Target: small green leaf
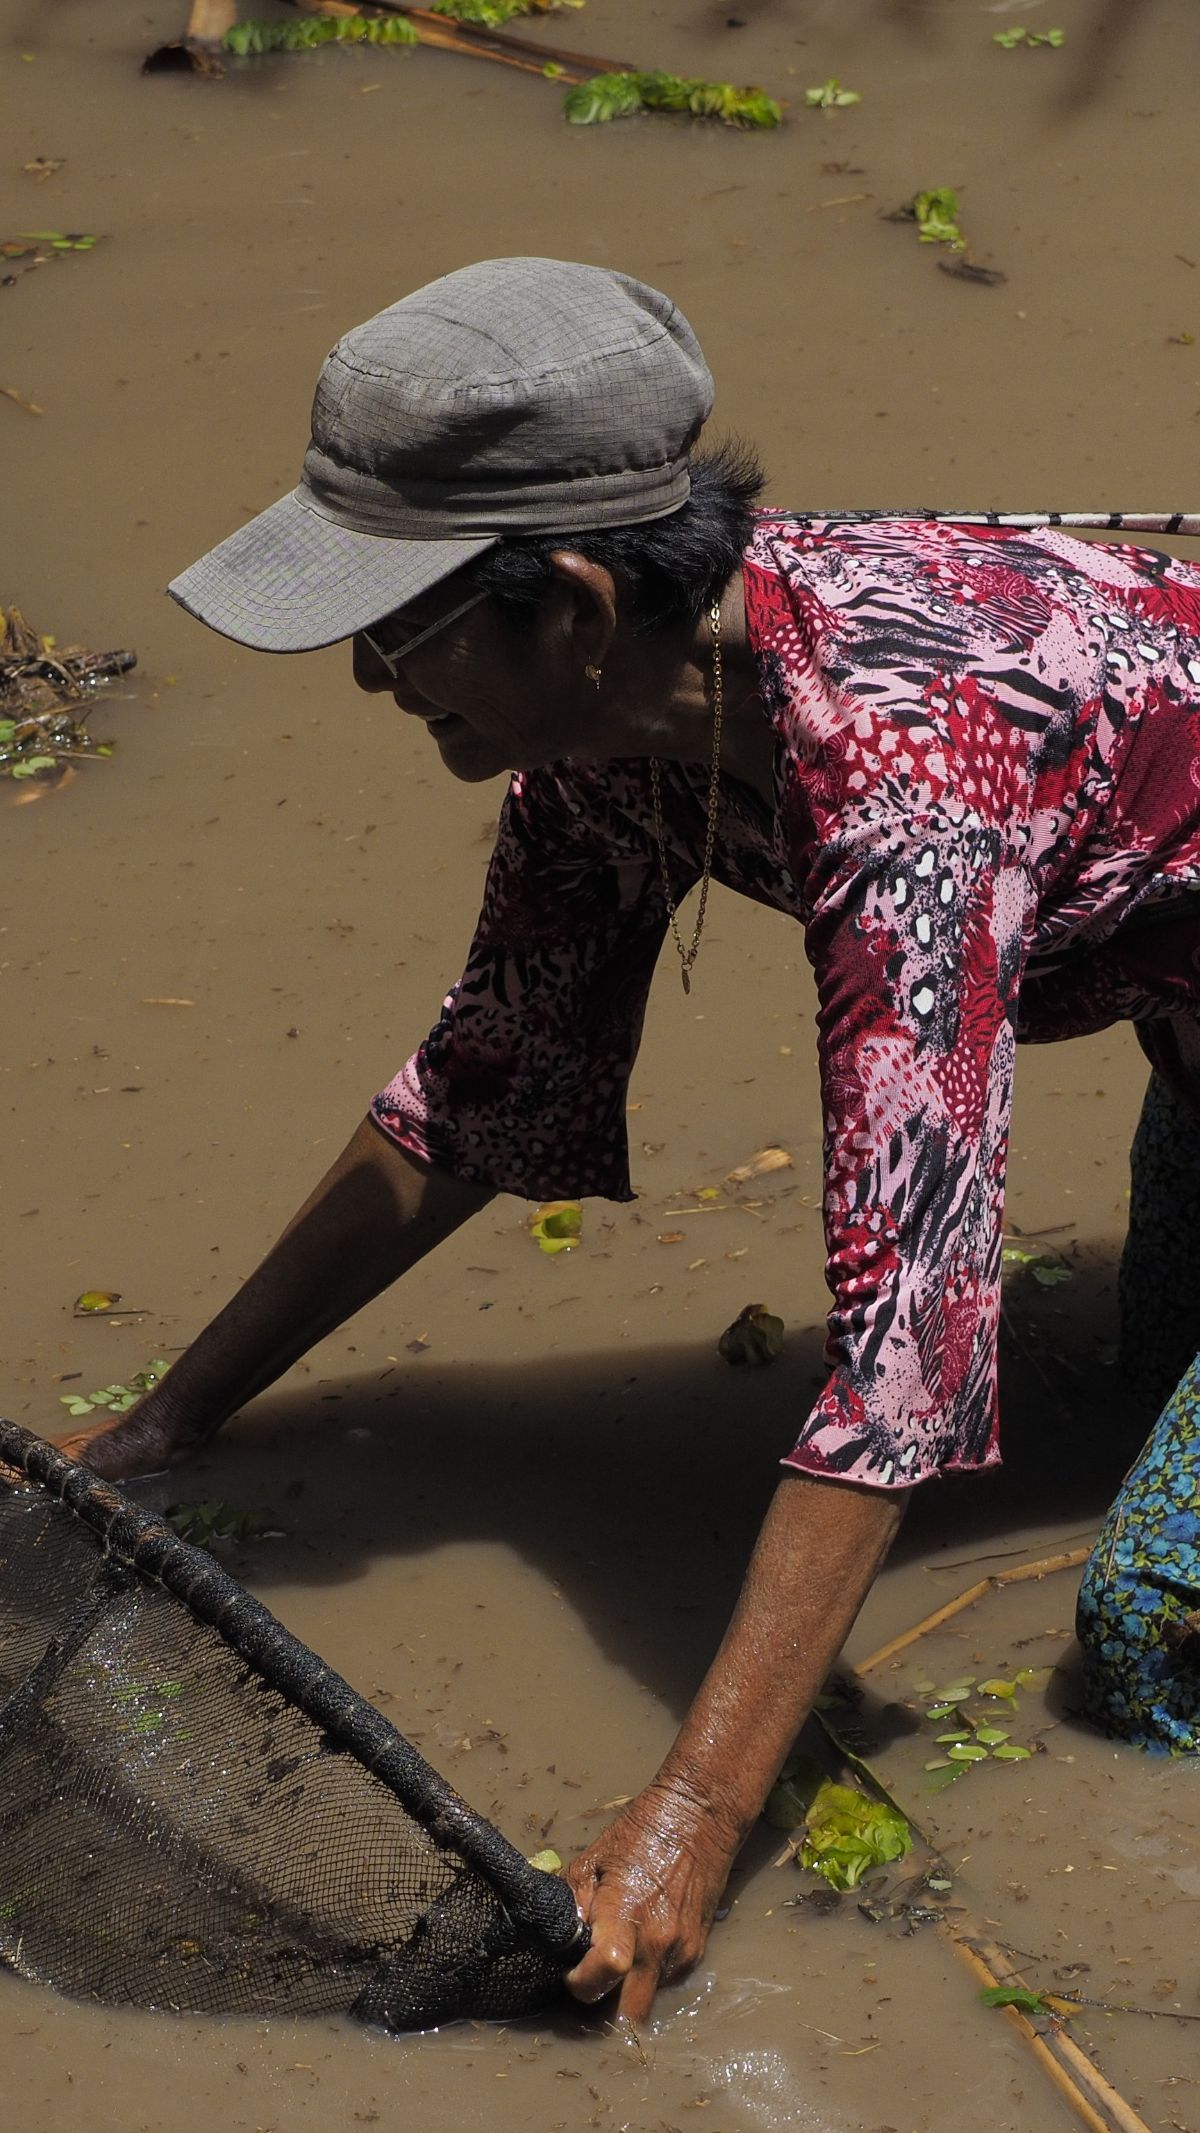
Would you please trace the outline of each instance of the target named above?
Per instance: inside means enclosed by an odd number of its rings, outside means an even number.
[[[969,1730],[965,1728],[959,1728],[953,1731],[942,1733],[936,1736],[938,1744],[942,1745],[969,1740],[972,1736]]]
[[[1057,1264],[1047,1263],[1035,1265],[1031,1269],[1034,1281],[1041,1287],[1051,1287],[1070,1281],[1073,1277],[1071,1268]]]
[[[941,1701],[929,1707],[924,1714],[927,1719],[936,1721],[953,1715],[957,1711],[960,1698],[953,1701]]]
[[[993,1749],[1008,1740],[1009,1736],[1006,1730],[990,1725],[978,1726],[975,1733],[976,1740],[984,1746]]]
[[[1026,1667],[1019,1669],[1015,1677],[1015,1682],[1019,1687],[1032,1690],[1041,1690],[1046,1686],[1055,1670],[1054,1665],[1048,1664],[1037,1667]]]
[[[945,1766],[935,1770],[929,1781],[927,1789],[931,1792],[941,1792],[965,1776],[968,1765],[961,1762],[947,1762]]]
[[[929,1772],[955,1767],[950,1762],[948,1757],[943,1756],[931,1759],[925,1762],[924,1769]]]
[[[69,1396],[59,1396],[61,1404],[66,1406],[70,1415],[76,1419],[93,1413],[92,1401],[85,1396],[71,1395]]]
[[[553,1874],[561,1871],[563,1863],[559,1854],[552,1848],[546,1848],[528,1857],[527,1864],[532,1868],[539,1871]]]
[[[1017,1684],[1015,1680],[1006,1680],[994,1677],[979,1683],[977,1693],[982,1696],[1011,1700],[1016,1700]]]
[[[74,1310],[78,1313],[89,1314],[110,1312],[120,1301],[120,1293],[97,1289],[83,1292],[75,1299]]]
[[[857,104],[862,100],[860,94],[843,88],[838,78],[831,78],[822,84],[806,89],[805,100],[808,107],[830,109]]]
[[[979,1762],[987,1759],[987,1749],[978,1746],[973,1742],[952,1745],[948,1750],[948,1755],[951,1760],[963,1763]]]
[[[1029,1748],[1010,1742],[1006,1743],[991,1750],[993,1760],[1012,1761],[1030,1759],[1031,1752]]]

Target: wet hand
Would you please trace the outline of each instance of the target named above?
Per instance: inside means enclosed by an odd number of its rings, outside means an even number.
[[[160,1473],[179,1463],[199,1447],[201,1440],[183,1433],[165,1412],[153,1393],[117,1420],[97,1423],[56,1444],[57,1449],[104,1479],[118,1481]]]
[[[659,1779],[631,1801],[619,1817],[565,1870],[593,1939],[587,1955],[565,1979],[570,1992],[590,2004],[617,1990],[616,2014],[639,2024],[647,2018],[658,1986],[679,1976],[701,1958],[737,1846],[737,1837],[725,1832],[710,1807],[685,1789]]]

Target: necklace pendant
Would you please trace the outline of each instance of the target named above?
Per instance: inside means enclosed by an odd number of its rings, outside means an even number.
[[[689,971],[685,965],[681,969],[682,985],[685,996],[690,996],[691,986]]]

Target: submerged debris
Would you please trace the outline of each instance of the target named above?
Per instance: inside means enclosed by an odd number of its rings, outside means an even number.
[[[209,1499],[189,1504],[180,1503],[169,1506],[165,1514],[168,1521],[181,1538],[195,1545],[211,1549],[221,1546],[239,1546],[256,1539],[275,1539],[284,1537],[282,1529],[269,1523],[263,1514],[241,1511],[223,1500]]]
[[[784,1341],[784,1322],[759,1302],[746,1305],[719,1339],[718,1351],[724,1360],[735,1366],[760,1367],[774,1362],[782,1352]]]
[[[0,610],[0,776],[58,782],[74,758],[112,755],[113,743],[96,741],[85,728],[94,692],[105,682],[134,668],[137,655],[123,650],[94,654],[76,646],[58,650],[53,637],[39,635],[14,607],[5,614]]]
[[[68,252],[88,252],[101,240],[96,234],[81,232],[74,233],[50,231],[20,234],[0,241],[0,286],[11,286],[25,272],[50,262]]]

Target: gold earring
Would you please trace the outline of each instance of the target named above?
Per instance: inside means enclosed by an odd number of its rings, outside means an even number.
[[[590,661],[585,665],[584,672],[587,679],[598,689],[601,683],[602,671],[600,667]]]

